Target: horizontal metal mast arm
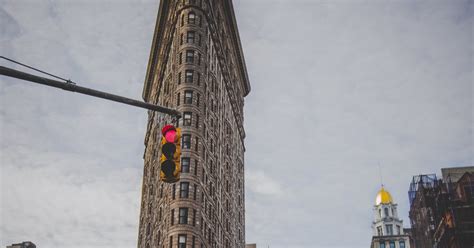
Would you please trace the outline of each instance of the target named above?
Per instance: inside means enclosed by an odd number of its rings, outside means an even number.
[[[71,82],[69,83],[50,79],[23,72],[6,67],[0,66],[0,75],[2,75],[28,81],[62,89],[65,90],[84,94],[101,98],[113,101],[130,105],[147,109],[167,114],[178,117],[181,117],[181,113],[179,111],[172,109],[152,104],[132,99],[96,90],[84,87],[78,86]]]

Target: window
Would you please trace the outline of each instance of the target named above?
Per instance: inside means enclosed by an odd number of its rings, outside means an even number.
[[[173,208],[171,211],[171,225],[174,225],[174,214],[175,210]]]
[[[188,198],[189,192],[189,182],[181,182],[180,185],[180,198]]]
[[[193,96],[193,91],[187,90],[186,92],[185,90],[184,97],[184,103],[187,104],[192,104]]]
[[[180,104],[180,93],[178,93],[177,96],[176,101],[176,105],[179,106]]]
[[[194,139],[196,140],[195,147],[195,151],[198,152],[199,138],[197,137]]]
[[[383,236],[382,229],[381,225],[380,227],[379,225],[377,228],[377,235],[379,236]]]
[[[177,223],[182,224],[187,224],[188,222],[188,208],[179,208],[179,222]]]
[[[199,108],[200,105],[200,95],[201,94],[197,93],[196,104]]]
[[[172,248],[173,242],[173,238],[174,237],[170,236],[169,244],[169,248]]]
[[[189,134],[183,134],[182,137],[182,148],[189,149],[191,148],[191,135]]]
[[[400,235],[401,233],[401,227],[398,225],[396,226],[397,230],[397,235]]]
[[[387,224],[389,225],[385,225],[386,229],[386,235],[393,235],[393,225],[391,224]]]
[[[382,218],[381,209],[379,209],[378,213],[379,211],[379,217]]]
[[[197,72],[197,84],[199,87],[200,83],[200,74],[201,73]]]
[[[185,73],[185,82],[188,83],[193,83],[193,70],[186,70]]]
[[[181,82],[182,74],[180,71],[178,74],[178,84],[182,83]]]
[[[190,12],[188,15],[188,23],[191,24],[195,24],[196,16],[194,12]]]
[[[198,45],[201,46],[201,38],[202,40],[201,34],[198,34]]]
[[[191,248],[195,248],[195,242],[196,238],[194,235],[192,239],[192,244]]]
[[[198,128],[199,128],[199,116],[200,115],[196,114],[196,122],[195,127]]]
[[[172,198],[174,201],[175,197],[176,189],[176,184],[173,184],[172,191]]]
[[[193,214],[192,225],[195,226],[196,224],[196,216],[197,212],[196,209],[193,209]]]
[[[184,112],[183,117],[183,126],[191,126],[192,120],[192,113],[190,112]]]
[[[198,187],[195,183],[194,185],[194,192],[193,199],[196,200],[197,194],[197,187]]]
[[[382,241],[380,243],[380,248],[385,248],[385,243],[386,242]]]
[[[195,32],[193,31],[189,31],[187,32],[186,41],[188,43],[194,43],[195,41]]]
[[[201,63],[201,55],[202,54],[198,53],[198,63],[196,64],[200,65]]]
[[[399,243],[399,247],[401,248],[405,248],[405,242],[404,241],[400,241]]]
[[[186,248],[186,238],[187,238],[185,234],[179,234],[178,237],[178,248]]]
[[[182,52],[180,52],[179,55],[179,63],[181,66],[182,62]]]
[[[388,208],[384,208],[385,217],[388,217],[389,215],[389,213]]]
[[[188,63],[193,63],[194,61],[194,51],[192,50],[186,50],[186,60],[184,60]]]
[[[395,244],[394,241],[390,241],[389,243],[389,247],[391,248],[395,248]]]
[[[182,33],[180,36],[180,45],[183,45],[184,36]]]
[[[197,175],[197,172],[198,168],[197,170],[198,165],[198,161],[199,160],[195,159],[194,170],[194,175]]]
[[[182,157],[181,160],[181,168],[183,173],[189,173],[190,165],[190,158],[188,157]]]

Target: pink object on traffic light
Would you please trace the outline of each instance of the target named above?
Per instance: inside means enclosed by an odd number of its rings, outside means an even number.
[[[176,130],[170,130],[165,133],[165,137],[166,141],[171,143],[176,141]]]

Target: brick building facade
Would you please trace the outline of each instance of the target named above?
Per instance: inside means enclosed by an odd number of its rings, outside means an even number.
[[[182,171],[180,181],[173,184],[164,183],[159,180],[160,132],[162,126],[171,122],[170,117],[149,111],[148,126],[145,139],[144,168],[139,229],[138,248],[157,247],[236,247],[245,248],[244,175],[244,143],[243,114],[244,98],[250,91],[250,87],[231,0],[161,0],[159,9],[143,93],[144,101],[177,109],[183,113],[177,125],[182,128],[182,155],[181,159]]]

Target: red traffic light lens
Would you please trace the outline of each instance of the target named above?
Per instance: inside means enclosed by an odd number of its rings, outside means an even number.
[[[166,132],[164,136],[167,142],[168,142],[172,143],[176,141],[176,138],[177,134],[176,130],[170,130]]]

